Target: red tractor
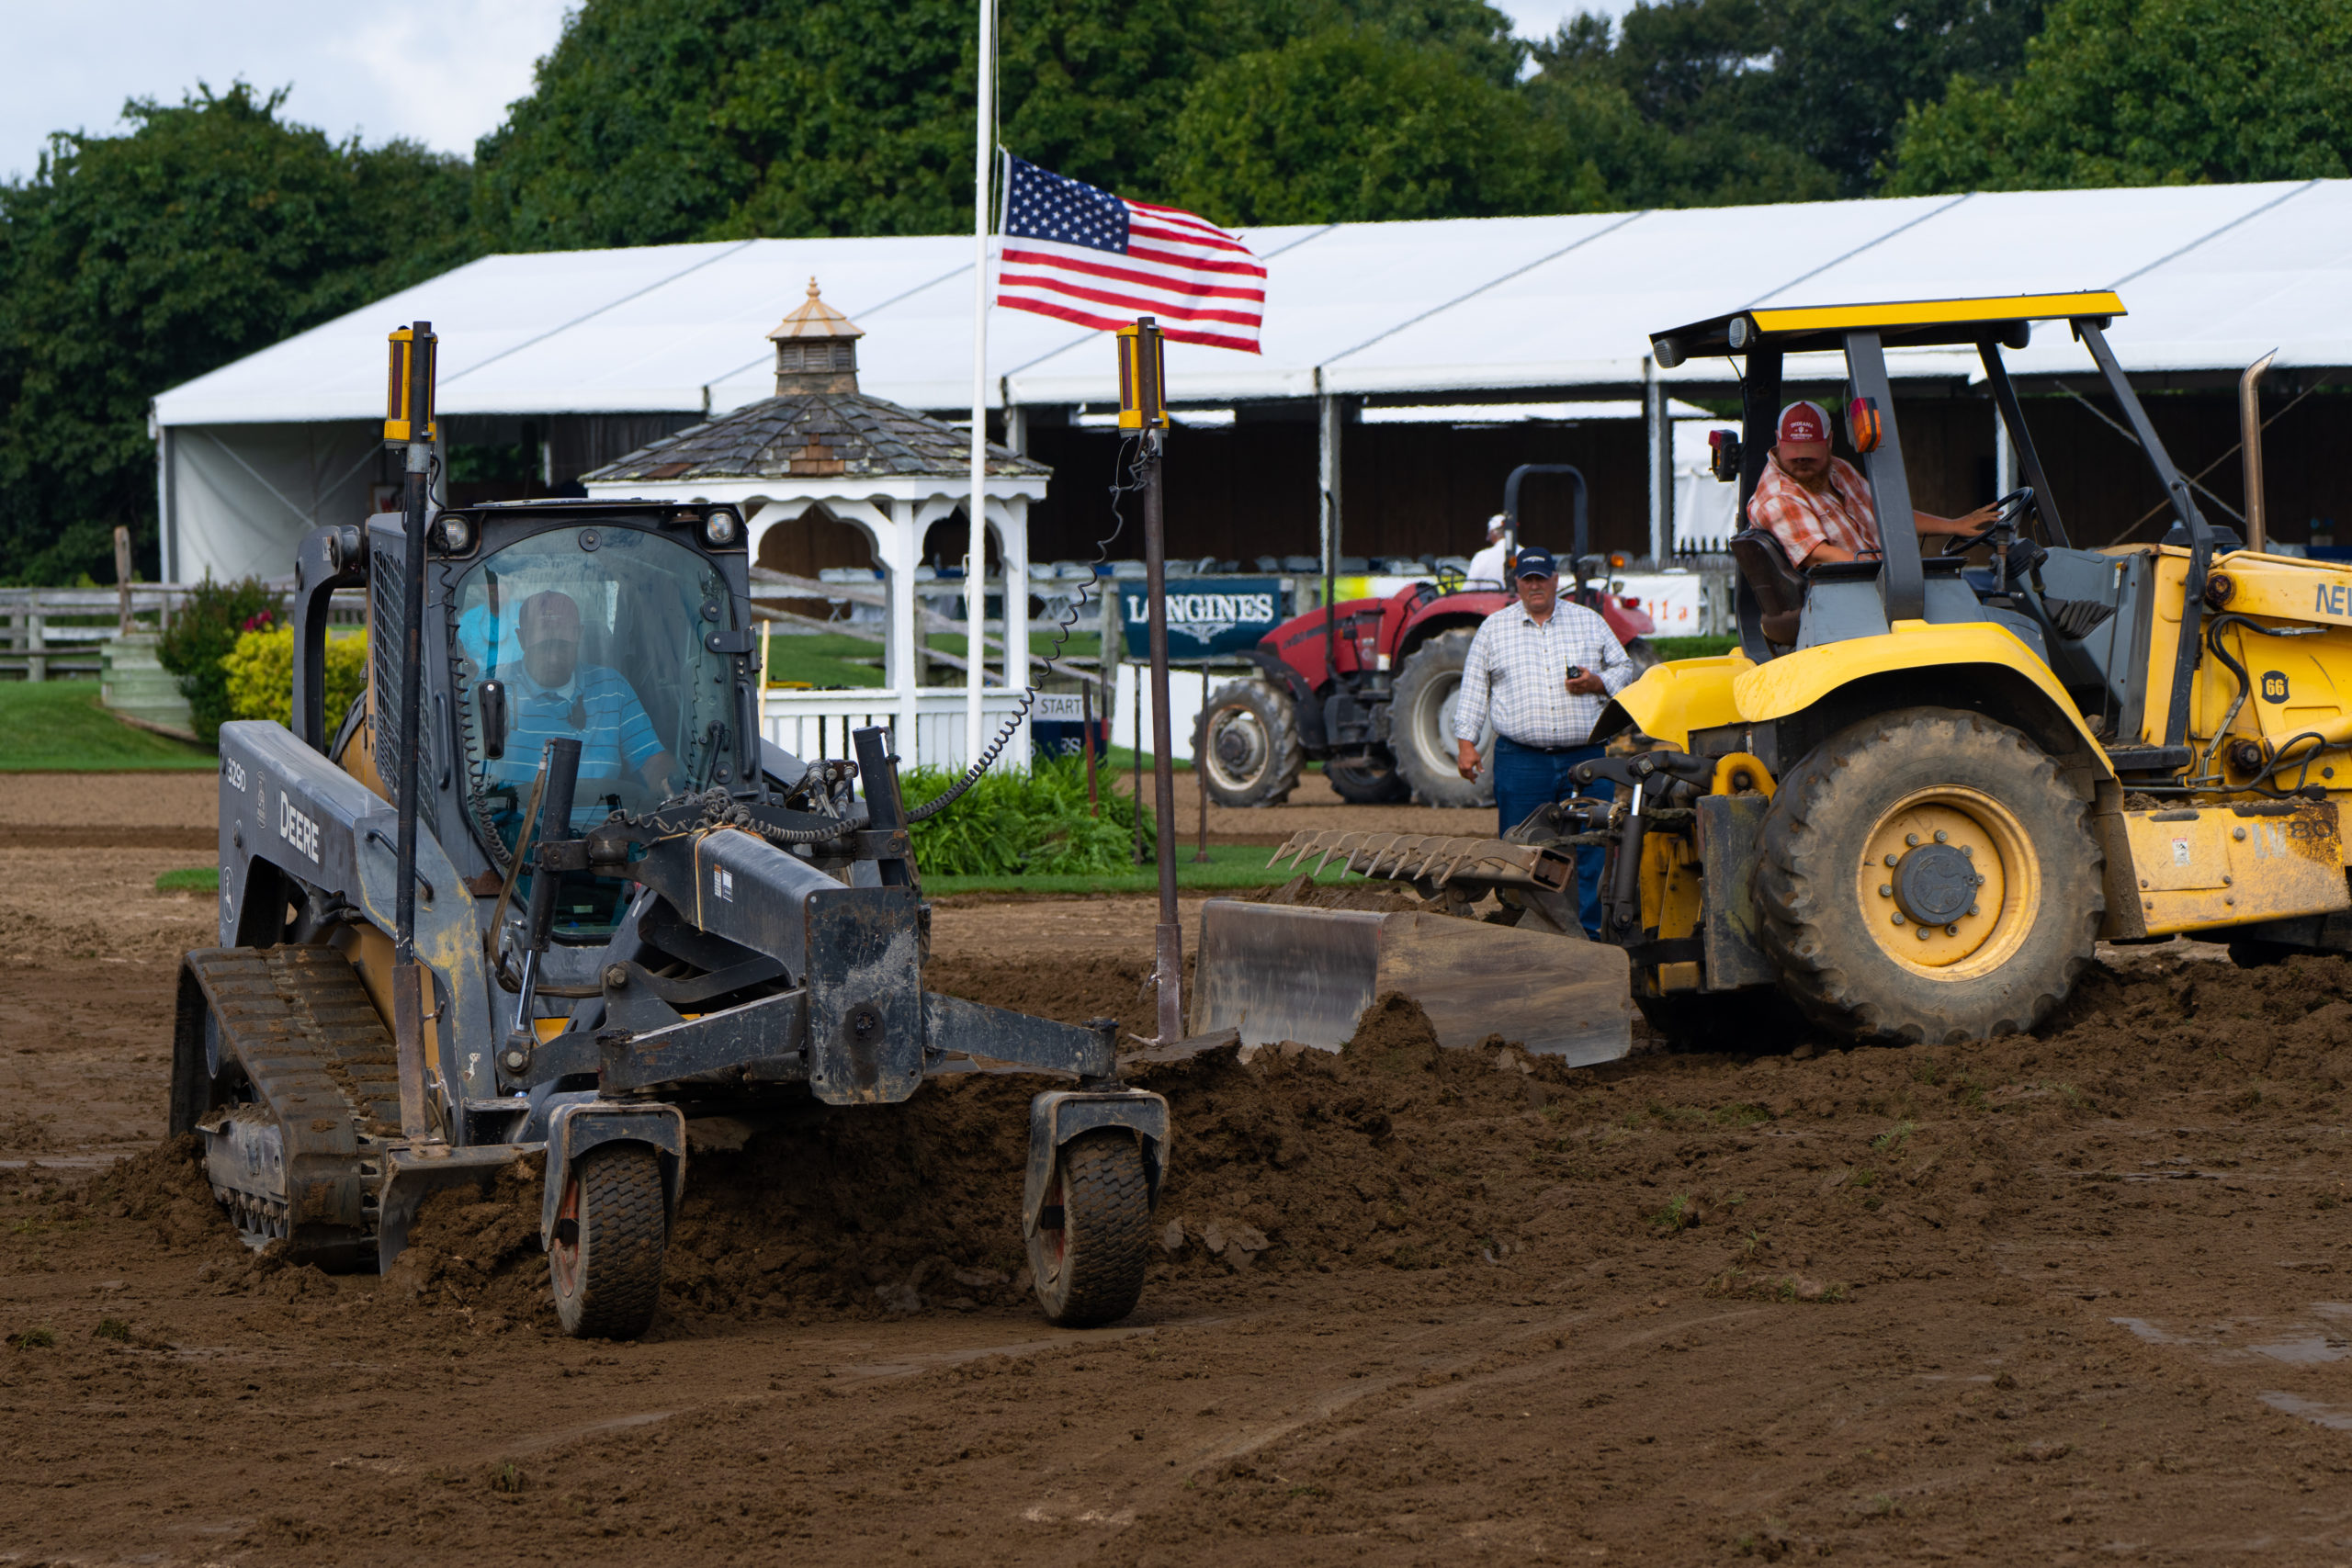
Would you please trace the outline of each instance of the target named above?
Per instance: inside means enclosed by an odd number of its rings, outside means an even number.
[[[1319,760],[1336,793],[1351,803],[1376,804],[1411,798],[1420,804],[1450,807],[1492,805],[1491,774],[1466,783],[1456,769],[1452,715],[1471,639],[1483,619],[1514,600],[1506,591],[1448,591],[1421,581],[1384,599],[1355,600],[1303,614],[1272,629],[1251,652],[1263,674],[1226,683],[1210,694],[1194,726],[1193,762],[1213,801],[1236,807],[1279,804],[1290,795],[1307,759]],[[1504,511],[1510,538],[1516,543],[1519,485],[1529,474],[1560,474],[1571,479],[1573,502],[1572,601],[1600,613],[1641,669],[1658,661],[1645,638],[1655,626],[1635,602],[1605,592],[1608,561],[1588,554],[1587,495],[1583,476],[1567,465],[1521,465],[1506,480]],[[1480,750],[1492,749],[1490,726]]]

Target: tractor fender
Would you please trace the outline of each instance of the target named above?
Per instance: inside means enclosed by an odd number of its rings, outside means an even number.
[[[1804,713],[1861,683],[1885,690],[1879,706],[1939,702],[1976,711],[2018,727],[2052,755],[2091,768],[2101,780],[2114,778],[2106,753],[2046,663],[2007,628],[1992,623],[1936,624],[1898,620],[1886,636],[1856,638],[1792,652],[1739,672],[1729,682],[1736,714],[1726,722],[1765,722]]]
[[[1790,652],[1758,665],[1740,653],[1660,664],[1616,694],[1591,733],[1599,739],[1633,725],[1647,737],[1686,750],[1691,730],[1786,719],[1849,696],[1860,705],[1855,716],[1887,706],[1934,704],[1972,709],[2022,728],[2048,751],[2108,780],[2114,776],[2103,750],[2047,665],[2008,630],[1995,624],[1898,622],[1891,633]]]
[[[1023,1235],[1035,1235],[1045,1200],[1050,1190],[1060,1147],[1083,1134],[1105,1128],[1122,1128],[1134,1133],[1140,1141],[1149,1202],[1156,1209],[1165,1175],[1170,1133],[1168,1105],[1163,1096],[1146,1090],[1107,1088],[1099,1089],[1056,1090],[1038,1093],[1032,1100],[1029,1152],[1022,1216]]]
[[[1614,695],[1591,731],[1594,739],[1605,739],[1632,724],[1642,734],[1687,750],[1690,731],[1739,723],[1741,718],[1734,691],[1736,679],[1757,667],[1742,653],[1657,664]]]
[[[1492,612],[1487,609],[1466,613],[1458,601],[1465,595],[1451,595],[1435,601],[1408,619],[1400,628],[1396,648],[1392,651],[1392,669],[1400,670],[1406,660],[1431,638],[1457,629],[1476,630]]]
[[[585,1100],[558,1105],[548,1118],[541,1233],[543,1251],[552,1239],[571,1164],[590,1149],[607,1143],[632,1142],[650,1145],[661,1157],[666,1204],[673,1220],[682,1198],[686,1168],[685,1119],[681,1108],[668,1103]]]

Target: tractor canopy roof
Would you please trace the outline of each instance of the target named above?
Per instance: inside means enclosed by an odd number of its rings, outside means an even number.
[[[1838,304],[1805,307],[1755,306],[1651,335],[1654,356],[1660,367],[1671,368],[1691,358],[1742,354],[1768,347],[1786,354],[1841,350],[1847,333],[1873,332],[1886,348],[1994,342],[2022,348],[2030,322],[2039,320],[2088,321],[2103,328],[2125,312],[2120,298],[2110,290],[1948,299]]]

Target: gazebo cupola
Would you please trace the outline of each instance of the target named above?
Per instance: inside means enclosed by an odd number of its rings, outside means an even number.
[[[804,300],[767,334],[776,349],[775,395],[722,412],[581,476],[591,497],[723,502],[741,507],[755,580],[775,590],[795,541],[843,523],[862,533],[888,582],[883,687],[831,691],[768,690],[762,696],[763,733],[798,756],[842,756],[851,725],[889,719],[905,761],[955,769],[965,766],[965,694],[958,688],[922,685],[916,584],[927,530],[954,519],[951,536],[959,545],[971,497],[968,431],[858,389],[857,351],[862,330],[823,299],[812,277]],[[1028,513],[1046,493],[1051,469],[993,443],[988,449],[984,516],[1010,589],[994,685],[984,696],[984,711],[1002,718],[1021,713],[1028,669]],[[824,591],[805,581],[786,597]],[[1029,754],[1026,736],[1013,747],[1016,758]]]
[[[857,392],[856,341],[865,334],[844,314],[823,301],[815,277],[808,284],[808,299],[767,334],[776,344],[776,393],[780,396],[822,393],[853,394]]]

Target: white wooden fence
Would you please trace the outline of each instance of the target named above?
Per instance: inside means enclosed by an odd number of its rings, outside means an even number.
[[[100,646],[124,629],[123,597],[118,589],[0,588],[0,676],[38,682],[59,678],[97,678],[101,665]],[[175,584],[134,584],[128,595],[130,628],[151,631],[162,630],[188,591]]]
[[[187,584],[133,583],[126,594],[119,588],[0,588],[0,679],[42,680],[99,677],[102,645],[123,631],[157,632],[166,629],[192,591]],[[336,592],[328,616],[332,626],[357,626],[365,623],[365,593],[356,590]],[[290,582],[271,584],[282,592],[290,590]]]

